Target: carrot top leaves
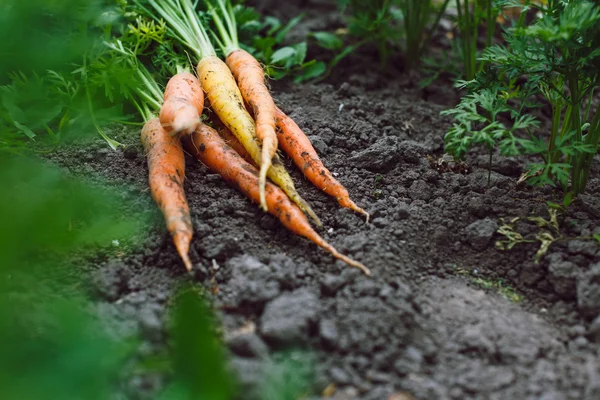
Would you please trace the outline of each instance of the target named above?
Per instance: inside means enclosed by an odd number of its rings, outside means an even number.
[[[240,48],[239,45],[236,20],[234,10],[229,0],[226,5],[224,0],[216,0],[219,8],[218,12],[213,5],[207,2],[210,13],[220,35],[214,35],[214,37],[224,54],[227,56],[234,51]],[[222,18],[218,15],[221,14]]]
[[[200,19],[199,15],[195,10],[191,0],[148,0],[152,8],[148,8],[141,0],[133,0],[145,13],[149,17],[156,21],[165,20],[172,30],[168,32],[177,40],[189,48],[200,59],[207,57],[214,56],[215,52],[208,35]]]

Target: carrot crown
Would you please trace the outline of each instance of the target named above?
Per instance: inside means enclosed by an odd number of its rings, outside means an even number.
[[[173,36],[197,55],[199,59],[216,55],[215,51],[194,7],[191,0],[150,0],[146,1],[151,5],[151,10],[140,0],[133,0],[139,7],[145,10],[149,17],[157,21],[164,19],[171,28]]]
[[[213,20],[219,33],[219,37],[213,32],[213,36],[225,55],[227,56],[234,51],[240,49],[239,45],[236,20],[230,0],[228,0],[225,5],[225,0],[216,0],[220,10],[218,12],[213,5],[209,3],[207,3]],[[222,14],[222,20],[218,13]]]

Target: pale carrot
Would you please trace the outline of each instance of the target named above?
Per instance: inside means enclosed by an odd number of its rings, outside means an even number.
[[[246,161],[256,167],[257,165],[247,151],[242,145],[236,137],[231,132],[228,128],[224,126],[222,122],[216,118],[211,118],[211,120],[215,129],[227,144],[232,148]]]
[[[219,44],[226,57],[226,63],[236,80],[241,93],[246,103],[250,105],[256,121],[256,134],[262,144],[262,152],[260,168],[260,178],[261,184],[266,179],[267,171],[272,159],[275,155],[278,147],[275,124],[275,104],[265,83],[265,73],[259,62],[250,54],[239,46],[235,16],[229,0],[226,7],[224,0],[217,0],[221,15],[208,3],[210,11],[220,36]],[[265,199],[261,198],[261,203]]]

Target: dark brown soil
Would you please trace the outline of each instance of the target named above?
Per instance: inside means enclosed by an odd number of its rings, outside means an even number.
[[[306,131],[328,167],[349,190],[354,200],[373,215],[369,224],[313,187],[289,164],[298,189],[324,222],[322,235],[341,251],[369,266],[374,276],[368,279],[307,241],[295,236],[191,157],[187,159],[186,188],[195,230],[192,252],[196,270],[193,280],[210,289],[230,353],[230,361],[245,389],[242,399],[264,398],[256,389],[275,352],[299,348],[316,354],[317,371],[312,390],[317,400],[324,387],[332,383],[338,387],[334,399],[388,399],[393,393],[408,392],[416,399],[600,399],[600,246],[594,241],[572,240],[554,244],[538,265],[533,260],[539,244],[519,244],[508,252],[495,248],[502,217],[549,216],[545,200],[560,202],[560,194],[549,188],[516,187],[517,180],[525,165],[519,160],[495,157],[488,188],[487,155],[474,153],[468,160],[469,169],[439,168],[430,161],[443,155],[443,136],[451,122],[439,115],[455,97],[448,85],[422,91],[403,75],[391,80],[357,56],[346,61],[327,83],[297,86],[285,81],[272,84],[275,101]],[[160,353],[165,345],[166,306],[177,283],[189,279],[160,220],[156,221],[140,250],[90,266],[98,314],[116,335],[138,333],[145,339],[138,354]],[[112,133],[128,144],[126,150],[108,151],[100,140],[85,149],[62,151],[53,156],[55,162],[75,173],[106,178],[116,183],[128,182],[141,210],[154,208],[147,187],[147,171],[137,129],[118,128]],[[597,159],[588,190],[560,219],[563,236],[589,236],[600,231],[600,183]],[[140,374],[128,383],[130,398],[152,398],[164,384],[164,376]],[[535,224],[519,224],[522,233],[536,234]]]

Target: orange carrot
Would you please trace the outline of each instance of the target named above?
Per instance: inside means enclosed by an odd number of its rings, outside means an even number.
[[[204,94],[201,86],[197,78],[192,74],[188,72],[180,72],[172,77],[167,84],[164,94],[164,102],[161,108],[160,115],[160,122],[167,132],[172,135],[189,134],[193,132],[198,125],[203,110],[204,102]]]
[[[146,121],[141,133],[141,139],[146,153],[149,172],[149,184],[152,196],[164,215],[168,230],[172,237],[176,248],[188,271],[192,270],[192,264],[188,255],[190,243],[193,235],[193,231],[188,204],[186,200],[183,185],[185,169],[185,162],[183,150],[179,139],[169,135],[161,125],[158,117]]]
[[[235,136],[228,128],[224,126],[222,122],[215,117],[212,120],[215,128],[224,141],[246,161],[256,167],[256,164],[250,155],[247,151]]]
[[[363,209],[356,205],[350,198],[348,192],[341,183],[336,180],[327,168],[323,164],[311,143],[304,133],[295,122],[278,108],[276,110],[276,121],[278,129],[279,141],[280,146],[302,171],[305,176],[317,187],[336,199],[341,206],[348,208],[365,215],[368,223],[369,218],[369,214]]]
[[[260,196],[259,173],[255,167],[248,163],[221,138],[213,128],[201,123],[195,132],[184,139],[190,152],[211,170],[219,174],[228,182],[237,188],[256,203],[260,203]],[[312,228],[306,217],[299,207],[293,203],[279,187],[267,182],[265,187],[266,197],[269,212],[280,220],[285,227],[294,233],[304,237],[331,253],[334,257],[343,261],[349,265],[360,269],[369,276],[371,272],[362,264],[340,253],[316,233]]]
[[[254,115],[256,123],[256,133],[262,145],[260,176],[261,183],[265,180],[273,157],[275,156],[278,146],[277,136],[275,130],[275,110],[276,106],[264,81],[264,72],[258,61],[250,54],[242,49],[237,49],[228,54],[226,59],[226,63],[236,80],[241,93],[246,103],[250,105]]]

